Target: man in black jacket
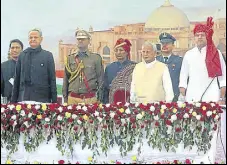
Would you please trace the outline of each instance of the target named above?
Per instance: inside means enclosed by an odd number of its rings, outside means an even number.
[[[18,61],[16,65],[15,78],[11,102],[16,103],[14,102],[32,101],[46,103],[53,103],[57,102],[57,96],[56,81],[55,68],[54,59],[52,53],[48,51],[42,49],[40,45],[43,39],[41,30],[37,29],[34,29],[29,32],[29,43],[30,47],[23,51],[19,56]]]
[[[10,101],[14,80],[15,69],[16,63],[17,60],[19,55],[23,49],[23,44],[20,40],[16,39],[10,41],[9,50],[9,59],[1,64],[1,93],[2,97],[6,97],[7,98],[7,102]]]

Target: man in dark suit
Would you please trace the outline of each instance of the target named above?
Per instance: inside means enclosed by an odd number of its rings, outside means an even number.
[[[19,55],[23,49],[23,44],[20,40],[16,39],[10,41],[9,50],[9,54],[8,60],[2,63],[1,64],[1,93],[2,97],[6,97],[7,98],[7,102],[10,101],[14,81],[14,77],[16,62],[18,58]]]
[[[52,53],[48,51],[42,49],[40,45],[43,39],[41,30],[37,29],[34,29],[29,32],[29,43],[30,47],[23,51],[19,56],[18,61],[16,65],[14,85],[12,95],[11,101],[15,103],[16,102],[31,101],[46,103],[53,103],[57,102],[57,94],[56,83],[55,68],[54,59]]]
[[[178,86],[179,86],[179,79],[182,62],[183,58],[179,56],[173,54],[172,51],[174,48],[174,42],[177,40],[170,34],[165,32],[160,34],[159,38],[162,45],[161,52],[162,52],[161,55],[160,55],[155,58],[159,61],[164,63],[168,65],[169,70],[172,82],[174,93],[174,97],[173,101],[177,101],[180,93]]]

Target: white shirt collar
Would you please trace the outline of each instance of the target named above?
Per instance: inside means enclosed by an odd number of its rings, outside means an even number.
[[[151,68],[156,62],[156,58],[155,60],[149,63],[146,63],[144,60],[144,63],[146,67],[147,68]]]
[[[197,46],[196,49],[196,50],[201,53],[206,52],[206,47],[208,46],[204,46],[201,50],[201,52],[198,48]]]

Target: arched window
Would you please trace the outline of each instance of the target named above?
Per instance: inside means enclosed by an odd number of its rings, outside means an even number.
[[[110,55],[110,48],[107,46],[106,45],[103,49],[103,55]]]

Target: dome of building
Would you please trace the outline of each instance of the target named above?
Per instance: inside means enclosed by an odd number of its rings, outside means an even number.
[[[176,30],[180,28],[188,28],[190,25],[190,23],[185,13],[179,9],[175,7],[171,4],[169,0],[166,0],[164,4],[160,7],[153,11],[149,17],[145,25],[145,29],[158,30]]]

